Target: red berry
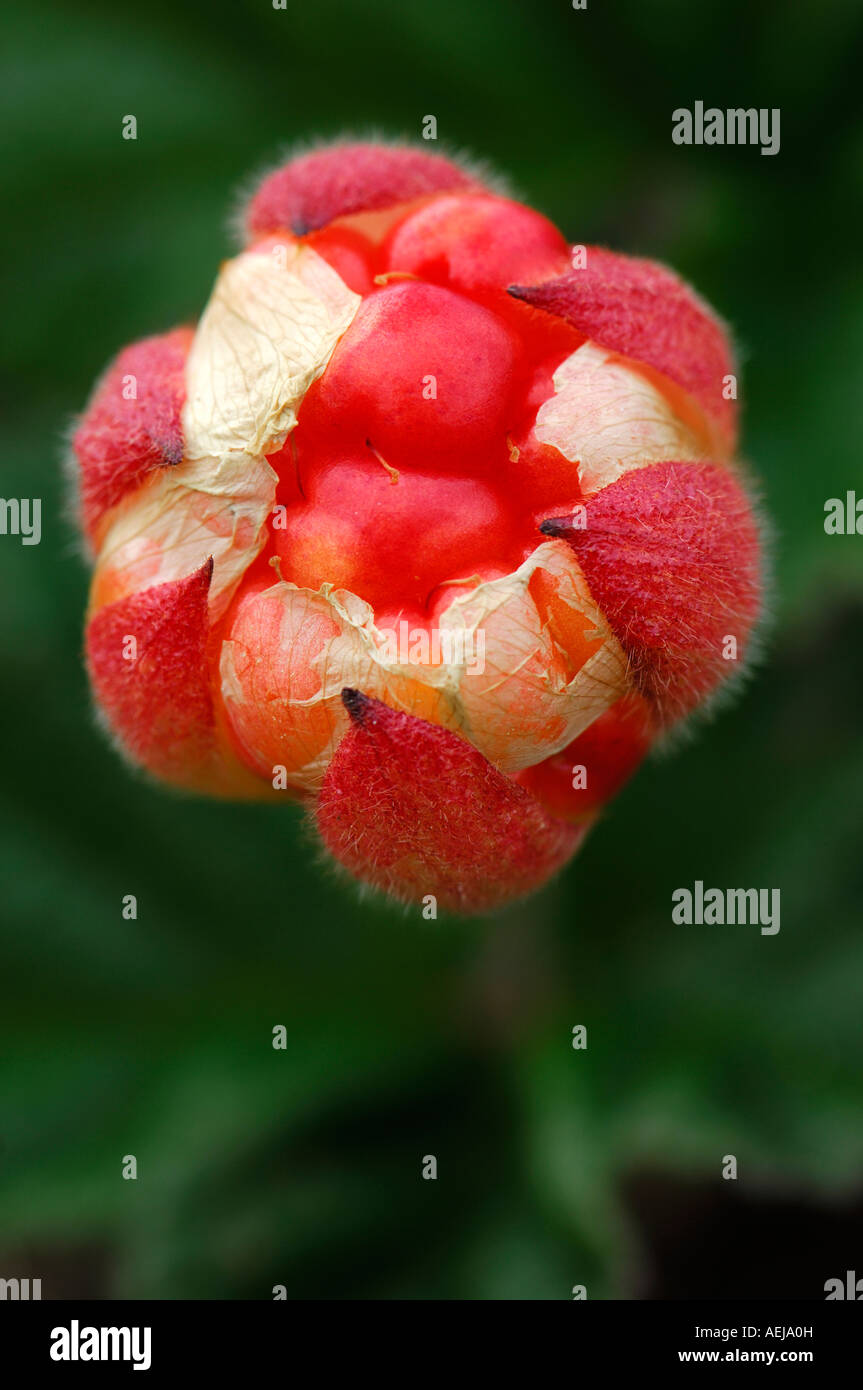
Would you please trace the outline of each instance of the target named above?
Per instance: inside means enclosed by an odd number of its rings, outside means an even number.
[[[466,298],[437,286],[403,280],[386,286],[366,298],[303,409],[302,426],[325,444],[338,442],[348,453],[369,443],[396,469],[431,465],[438,471],[477,472],[503,454],[507,412],[516,374],[518,342],[500,318]]]
[[[383,249],[388,270],[410,272],[422,278],[468,294],[483,295],[489,291],[503,292],[516,281],[525,280],[529,283],[562,273],[568,266],[568,246],[559,231],[541,215],[511,200],[484,194],[460,194],[440,197],[418,209],[396,225]]]
[[[632,694],[624,697],[598,718],[563,750],[542,762],[517,774],[517,781],[534,794],[553,815],[579,823],[590,818],[595,811],[613,798],[634,773],[650,747],[655,731],[649,708],[640,696]]]
[[[86,646],[94,694],[120,744],[136,762],[167,780],[217,794],[296,797],[310,804],[326,848],[354,876],[408,902],[428,896],[460,912],[482,911],[540,887],[563,863],[666,725],[690,713],[739,668],[760,610],[760,541],[750,502],[730,453],[735,424],[733,357],[721,324],[693,291],[664,267],[593,248],[572,257],[559,231],[540,214],[490,190],[477,176],[427,149],[344,142],[300,156],[264,179],[248,206],[249,250],[224,265],[198,327],[143,341],[121,353],[98,386],[73,441],[81,469],[82,522],[97,552]]]
[[[509,560],[512,527],[510,519],[494,491],[473,478],[439,477],[411,470],[390,471],[367,449],[362,457],[332,459],[303,480],[307,501],[294,506],[287,514],[285,528],[273,531],[281,578],[315,590],[325,582],[354,591],[378,610],[400,602],[424,611],[429,594],[443,580],[457,573],[468,556],[472,565]]]

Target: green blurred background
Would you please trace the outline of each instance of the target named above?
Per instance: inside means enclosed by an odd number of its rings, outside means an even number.
[[[275,1283],[297,1298],[567,1298],[579,1282],[592,1298],[823,1296],[824,1281],[863,1261],[863,854],[863,538],[824,535],[824,500],[863,485],[863,279],[859,256],[863,175],[859,3],[651,3],[525,4],[509,0],[287,3],[46,4],[7,14],[0,97],[3,109],[3,496],[43,497],[43,541],[34,548],[2,536],[2,938],[0,942],[0,1276],[43,1277],[43,1296],[268,1298]],[[744,361],[744,449],[760,476],[775,535],[775,592],[764,662],[740,700],[689,746],[642,769],[561,880],[536,899],[483,922],[427,921],[359,898],[323,869],[295,812],[181,800],[135,780],[95,728],[79,653],[87,580],[69,521],[58,461],[64,432],[107,359],[126,342],[198,315],[231,241],[226,226],[237,186],[291,141],[344,130],[418,136],[424,114],[437,115],[440,139],[489,159],[574,239],[666,259],[699,286],[735,328]],[[782,932],[672,925],[670,893],[693,882],[781,888]],[[670,112],[694,104],[781,108],[781,152],[673,146]],[[737,1155],[740,1180],[721,1180],[722,1155]],[[438,1181],[420,1179],[424,1154],[438,1156]],[[137,1155],[138,1182],[121,1180],[123,1155]],[[138,895],[138,922],[120,917],[126,893]],[[126,113],[138,117],[137,143],[120,138]],[[587,1053],[569,1044],[576,1023],[588,1026]],[[287,1026],[287,1051],[271,1047],[275,1024]]]

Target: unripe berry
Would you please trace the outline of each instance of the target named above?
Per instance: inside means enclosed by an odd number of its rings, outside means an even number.
[[[80,520],[96,556],[86,640],[93,694],[119,744],[135,762],[169,782],[221,796],[295,797],[308,807],[326,847],[352,875],[409,902],[430,895],[455,911],[479,912],[531,891],[557,871],[663,730],[698,708],[741,663],[760,607],[759,532],[734,454],[733,360],[723,327],[699,298],[665,268],[592,247],[575,260],[556,227],[450,160],[405,146],[339,144],[298,157],[264,180],[246,210],[247,249],[223,267],[200,323],[126,348],[103,376],[73,439],[80,470]]]

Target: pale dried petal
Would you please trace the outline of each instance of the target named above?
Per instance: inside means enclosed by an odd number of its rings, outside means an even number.
[[[220,459],[208,458],[160,471],[122,507],[106,535],[94,575],[90,607],[94,609],[148,587],[192,574],[212,555],[214,567],[209,594],[210,620],[215,621],[224,611],[242,575],[266,542],[268,517],[275,503],[276,474],[266,461],[240,454]]]
[[[467,669],[460,671],[459,699],[471,741],[505,772],[513,772],[534,764],[567,745],[622,694],[626,686],[626,657],[590,596],[585,579],[572,552],[564,542],[554,541],[539,546],[513,574],[482,584],[470,594],[457,598],[441,617],[441,627],[464,627],[474,634],[484,633],[485,663],[483,671]]]
[[[554,374],[555,393],[539,409],[533,431],[540,442],[551,445],[578,466],[580,487],[586,495],[591,495],[632,469],[667,460],[697,460],[708,456],[710,447],[709,433],[703,433],[681,419],[668,400],[644,375],[618,356],[588,341],[561,363]]]
[[[312,248],[287,240],[278,254],[244,253],[224,265],[195,335],[186,367],[187,398],[183,413],[186,458],[195,459],[238,451],[260,456],[281,446],[295,424],[300,403],[312,382],[324,369],[340,336],[350,325],[361,300]]]
[[[483,584],[453,602],[439,620],[444,660],[422,663],[394,658],[391,640],[375,626],[372,608],[354,594],[325,585],[317,592],[281,582],[254,597],[223,645],[221,663],[222,696],[228,720],[259,771],[270,776],[275,765],[285,766],[288,784],[305,791],[317,790],[347,722],[340,695],[346,686],[383,700],[394,708],[461,733],[503,771],[514,772],[564,748],[626,689],[626,659],[593,603],[574,555],[564,542],[543,543],[515,573]]]
[[[221,649],[221,688],[226,716],[254,766],[265,776],[272,776],[274,766],[284,766],[288,785],[303,791],[318,790],[335,747],[348,725],[341,697],[343,688],[352,687],[387,700],[396,708],[459,731],[462,719],[454,695],[453,675],[447,668],[404,665],[386,660],[384,636],[374,626],[372,608],[353,593],[326,585],[316,592],[283,581],[250,598]]]

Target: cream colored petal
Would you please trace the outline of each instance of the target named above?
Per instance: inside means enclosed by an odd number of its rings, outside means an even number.
[[[186,367],[187,398],[182,417],[187,459],[196,459],[238,451],[259,455],[278,449],[295,424],[300,403],[312,382],[324,369],[339,338],[351,323],[361,300],[312,248],[287,241],[279,254],[245,253],[224,265],[196,332]]]
[[[451,640],[451,660],[422,664],[395,658],[386,634],[375,626],[372,609],[354,594],[326,585],[316,592],[281,582],[253,599],[257,616],[241,618],[238,632],[222,644],[221,675],[224,709],[237,737],[263,775],[271,775],[274,765],[285,766],[288,784],[305,791],[316,791],[348,722],[340,695],[345,687],[356,688],[403,711],[460,733],[503,770],[510,773],[535,763],[564,747],[620,696],[626,687],[626,658],[593,603],[575,557],[562,541],[543,543],[514,574],[484,584],[453,602],[440,619],[440,632]],[[307,636],[315,623],[322,634],[309,645]],[[298,698],[297,689],[313,691]]]
[[[252,762],[263,776],[271,776],[275,766],[284,766],[288,785],[308,793],[318,789],[336,746],[348,726],[341,695],[345,687],[357,688],[406,712],[457,730],[462,718],[451,688],[452,676],[448,669],[405,665],[387,660],[383,635],[374,626],[372,608],[354,594],[325,585],[316,592],[281,581],[252,599],[221,646],[221,693],[227,719]]]
[[[566,746],[622,694],[626,686],[626,658],[592,600],[578,562],[565,542],[555,541],[540,545],[514,574],[482,584],[470,594],[457,598],[441,617],[441,626],[464,626],[476,636],[484,633],[485,669],[472,671],[469,665],[460,672],[458,695],[470,740],[506,773],[532,765]]]
[[[709,454],[710,438],[691,427],[676,414],[668,400],[648,379],[623,359],[588,341],[562,362],[554,374],[555,393],[539,408],[534,428],[538,441],[552,446],[578,466],[580,488],[589,496],[629,471],[663,460],[696,460]]]
[[[266,541],[268,517],[274,507],[277,476],[266,460],[237,455],[220,459],[208,458],[159,471],[122,506],[105,537],[94,576],[90,606],[97,607],[149,587],[191,574],[212,555],[214,568],[210,591],[210,616],[214,621],[224,612],[240,578]]]

